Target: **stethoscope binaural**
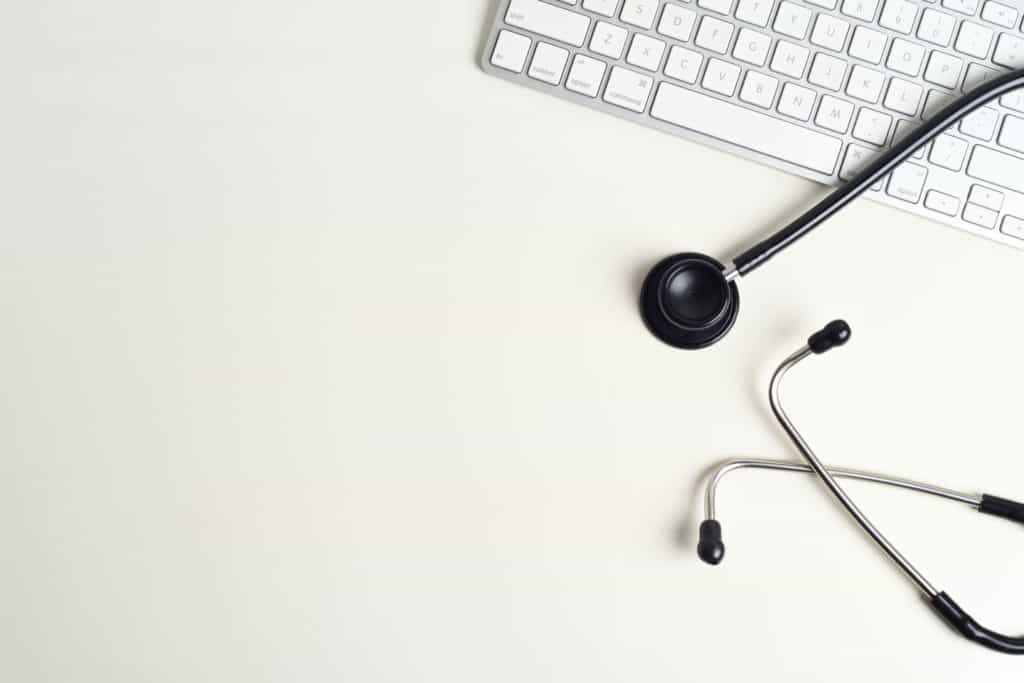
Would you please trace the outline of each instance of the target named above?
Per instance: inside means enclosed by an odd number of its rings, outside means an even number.
[[[642,287],[640,301],[641,316],[650,331],[663,342],[680,349],[700,349],[718,342],[732,327],[739,311],[738,281],[799,240],[882,179],[922,147],[970,113],[1001,96],[1024,86],[1024,70],[1008,73],[990,81],[939,111],[936,115],[866,167],[853,180],[833,192],[781,230],[738,255],[729,268],[710,256],[697,253],[679,253],[661,260],[649,272]],[[937,613],[964,637],[991,649],[1013,654],[1024,654],[1024,637],[1009,637],[981,626],[945,593],[937,590],[885,537],[858,508],[836,479],[841,478],[860,479],[922,492],[971,505],[981,511],[1024,523],[1024,504],[988,495],[976,496],[914,481],[824,465],[811,449],[781,407],[779,389],[786,372],[805,359],[846,343],[850,336],[850,327],[843,321],[834,321],[808,339],[808,343],[783,361],[772,378],[769,394],[773,414],[808,465],[768,460],[735,460],[723,464],[709,482],[706,499],[706,521],[702,524],[698,553],[703,560],[716,565],[724,555],[720,525],[715,518],[715,489],[725,473],[743,466],[814,473],[871,539],[887,554],[928,600]]]

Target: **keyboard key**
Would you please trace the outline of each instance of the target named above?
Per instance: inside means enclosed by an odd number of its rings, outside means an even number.
[[[658,32],[681,41],[689,41],[697,16],[694,11],[670,3],[665,5],[661,20],[658,26]]]
[[[599,60],[583,55],[576,55],[566,82],[566,88],[572,91],[592,97],[597,96],[606,68],[606,64]]]
[[[739,0],[735,13],[736,19],[762,27],[766,27],[772,10],[774,6],[774,0]]]
[[[892,116],[866,108],[862,108],[859,113],[852,134],[857,139],[880,146],[885,144],[892,124]]]
[[[918,44],[912,43],[902,39],[894,39],[886,66],[895,71],[911,76],[917,76],[921,69],[925,53],[925,48]]]
[[[767,109],[771,108],[779,83],[777,79],[751,70],[747,72],[740,94],[740,100]]]
[[[942,6],[956,12],[967,15],[972,16],[977,12],[979,0],[942,0]]]
[[[984,4],[981,17],[985,20],[1011,30],[1017,26],[1018,13],[1016,9],[1007,5],[990,0]]]
[[[532,41],[526,37],[503,29],[498,35],[490,62],[495,66],[518,73],[522,72]]]
[[[619,0],[583,0],[583,8],[590,11],[609,17],[613,17],[615,15]]]
[[[770,70],[795,78],[800,78],[803,74],[809,54],[807,49],[789,42],[779,40],[770,66]]]
[[[1000,105],[1018,112],[1024,113],[1024,89],[1019,89],[1000,98]]]
[[[999,111],[990,107],[985,107],[964,117],[959,126],[960,132],[968,136],[981,140],[987,141],[991,140],[995,131],[1000,115]]]
[[[829,10],[834,10],[836,6],[836,0],[805,0],[808,4],[812,4]]]
[[[944,47],[948,46],[952,38],[956,23],[956,19],[951,15],[934,10],[930,8],[925,8],[917,33],[919,39]]]
[[[848,130],[854,109],[852,103],[827,95],[822,98],[815,121],[818,126],[843,134]]]
[[[976,179],[1003,187],[1024,194],[1024,160],[979,145],[975,147],[970,161],[967,168],[967,174]]]
[[[962,167],[970,146],[966,141],[948,134],[942,134],[933,141],[931,151],[929,155],[929,161],[934,164],[958,172]]]
[[[642,34],[635,34],[626,60],[630,64],[652,71],[658,71],[666,47],[666,43]]]
[[[783,88],[777,108],[780,113],[805,122],[810,119],[816,95],[813,91],[788,82]]]
[[[921,86],[898,78],[892,78],[883,104],[887,108],[909,116],[916,115],[923,93]]]
[[[969,202],[997,212],[1001,210],[1004,200],[1004,194],[998,191],[979,185],[972,186],[968,201]]]
[[[643,112],[653,85],[653,79],[645,75],[614,65],[605,90],[604,101],[638,113]]]
[[[1013,216],[1007,215],[1004,219],[1002,224],[1001,231],[1005,234],[1018,239],[1024,240],[1024,220]]]
[[[691,50],[677,46],[672,46],[665,67],[665,75],[687,83],[695,84],[703,59],[701,54]]]
[[[1019,152],[1024,152],[1024,119],[1013,116],[1007,116],[1003,124],[998,140],[999,144],[1012,150]]]
[[[758,66],[763,66],[766,62],[772,39],[767,35],[745,28],[741,28],[732,55],[737,59]]]
[[[567,50],[543,42],[539,42],[535,51],[528,74],[532,78],[554,85],[559,85],[569,54]]]
[[[814,44],[837,52],[843,49],[851,25],[847,22],[826,14],[819,14],[815,23],[810,40]]]
[[[734,64],[711,58],[708,63],[702,83],[702,87],[717,93],[730,97],[734,94],[740,74],[740,68]]]
[[[881,62],[888,37],[882,33],[859,25],[855,30],[849,49],[849,54],[856,58],[876,64]]]
[[[879,0],[844,0],[840,11],[844,14],[868,22],[873,20],[879,4]]]
[[[775,31],[792,37],[801,40],[805,39],[811,18],[811,12],[805,8],[784,0],[780,5],[773,27]]]
[[[906,34],[910,34],[916,18],[917,10],[917,6],[905,0],[886,0],[878,23],[883,27]]]
[[[972,62],[968,67],[962,88],[963,92],[967,93],[998,76],[1000,72],[995,70]]]
[[[722,54],[726,54],[733,32],[733,25],[711,16],[705,16],[701,22],[695,41],[698,46]]]
[[[870,161],[877,157],[878,153],[877,151],[855,144],[850,144],[843,162],[839,175],[842,180],[850,180],[860,173]]]
[[[729,15],[732,4],[732,0],[698,0],[698,6],[723,15]]]
[[[1007,34],[1000,34],[992,60],[996,64],[1012,69],[1024,69],[1024,36]]]
[[[808,78],[810,83],[835,91],[839,91],[841,87],[845,73],[847,62],[823,53],[818,53],[815,57]]]
[[[507,24],[559,41],[579,47],[583,45],[590,23],[589,17],[537,0],[511,0],[505,19]]]
[[[930,190],[926,195],[924,205],[930,209],[954,217],[958,214],[960,201],[957,198],[947,194],[933,190]]]
[[[993,38],[994,32],[988,28],[976,23],[965,21],[961,25],[954,47],[957,51],[982,59],[986,57]]]
[[[847,94],[855,98],[871,103],[877,103],[880,97],[885,78],[883,73],[858,65],[854,65],[846,90]]]
[[[994,228],[998,217],[998,213],[992,210],[970,203],[965,206],[963,214],[964,220],[975,225],[988,229]]]
[[[604,22],[598,22],[590,42],[589,49],[594,52],[615,59],[621,58],[628,34],[627,29]]]
[[[649,30],[653,25],[658,7],[658,0],[625,0],[621,14],[621,20],[625,23]]]
[[[915,164],[905,162],[896,168],[890,176],[886,192],[891,196],[908,202],[915,203],[919,201],[928,172],[925,167]]]
[[[665,83],[660,86],[652,106],[651,115],[656,118],[722,140],[729,142],[783,161],[827,175],[833,173],[842,145],[839,139],[723,101]]]
[[[963,60],[959,58],[936,50],[932,52],[923,78],[929,82],[953,90],[959,82],[963,66]]]

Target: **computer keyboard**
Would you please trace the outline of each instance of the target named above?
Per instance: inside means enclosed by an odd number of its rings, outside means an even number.
[[[685,138],[711,145],[829,185],[851,178],[869,160],[955,97],[1009,69],[1024,67],[1024,0],[501,0],[480,61],[484,71]],[[1018,248],[1024,248],[1024,89],[972,114],[906,162],[867,194],[874,199]]]

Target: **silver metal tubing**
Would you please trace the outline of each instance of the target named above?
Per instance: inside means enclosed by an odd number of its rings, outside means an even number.
[[[723,272],[723,276],[726,282],[731,282],[737,279],[740,275],[735,265],[731,265]]]
[[[981,505],[981,496],[936,486],[922,482],[855,469],[843,468],[828,466],[827,470],[833,477],[859,480],[911,490],[966,504],[976,508]],[[813,470],[809,465],[787,461],[752,458],[728,460],[720,464],[708,482],[705,493],[705,519],[716,519],[716,499],[717,489],[723,478],[729,473],[738,469],[750,468],[813,474]]]
[[[870,521],[851,499],[805,441],[781,407],[779,393],[781,382],[790,369],[813,353],[806,345],[784,360],[776,370],[771,380],[769,394],[770,405],[777,419],[791,440],[814,472],[860,526],[915,584],[929,599],[935,598],[939,593],[923,576]]]

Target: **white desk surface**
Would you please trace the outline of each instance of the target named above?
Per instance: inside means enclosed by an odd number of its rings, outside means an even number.
[[[855,328],[850,346],[791,375],[790,412],[829,462],[914,476],[960,488],[1024,498],[1021,422],[1024,254],[870,203],[859,203],[778,263],[742,283],[742,316],[725,343],[699,354],[660,346],[641,326],[635,306],[641,274],[667,252],[692,249],[728,257],[821,193],[813,184],[485,76],[474,63],[492,8],[487,0],[412,3],[102,0],[88,6],[60,1],[14,4],[4,12],[0,222],[2,426],[0,679],[15,682],[344,681],[354,683],[581,681],[1020,681],[1022,661],[981,649],[953,635],[811,481],[797,475],[744,472],[725,482],[720,503],[729,556],[720,568],[705,567],[694,555],[702,476],[713,462],[738,455],[795,457],[766,411],[769,370],[822,322],[845,315]],[[1024,538],[1013,524],[920,496],[851,484],[862,505],[923,572],[989,626],[1024,633]]]

